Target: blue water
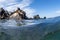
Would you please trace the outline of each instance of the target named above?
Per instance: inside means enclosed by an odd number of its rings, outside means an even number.
[[[60,40],[60,17],[57,17],[53,18],[44,19],[34,20],[23,20],[21,21],[17,20],[19,21],[13,20],[0,20],[0,40]]]

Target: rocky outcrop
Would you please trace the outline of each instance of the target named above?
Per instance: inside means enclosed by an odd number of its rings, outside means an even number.
[[[9,18],[18,19],[18,20],[23,19],[27,19],[26,13],[22,10],[19,8],[18,9],[10,14]]]
[[[10,13],[2,8],[0,8],[0,19],[17,19],[18,20],[27,19],[31,20],[29,19],[33,20],[32,19],[46,19],[46,17],[42,18],[40,18],[40,16],[39,15],[35,15],[33,18],[29,18],[26,16],[26,12],[22,10],[19,8],[17,8],[17,10],[13,12]]]
[[[46,17],[43,18],[46,19]]]
[[[40,16],[38,15],[36,15],[32,18],[36,19],[40,19]]]
[[[8,11],[6,11],[2,8],[0,8],[0,19],[6,19],[9,15]]]
[[[42,18],[38,15],[33,16],[33,19],[46,19],[46,15],[44,18]]]
[[[17,10],[13,12],[12,12],[9,14],[10,13],[2,8],[0,8],[0,19],[8,19],[6,18],[13,19],[20,19],[18,20],[23,19],[28,19],[27,15],[26,17],[26,12],[22,10],[19,8],[17,8]]]

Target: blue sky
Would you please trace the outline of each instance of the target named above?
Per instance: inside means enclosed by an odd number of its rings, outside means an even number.
[[[2,7],[9,11],[13,11],[16,10],[17,7],[19,7],[26,12],[28,17],[31,17],[37,14],[39,14],[41,18],[42,17],[46,16],[48,18],[53,17],[60,16],[60,0],[8,0],[10,1],[6,0],[0,0],[0,7]]]
[[[31,5],[31,7],[35,9],[37,12],[36,14],[40,14],[41,17],[47,16],[49,19],[49,17],[53,17],[60,16],[60,0],[34,0],[34,1]]]

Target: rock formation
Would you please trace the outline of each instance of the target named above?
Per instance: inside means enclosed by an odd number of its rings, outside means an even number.
[[[10,18],[21,20],[19,19],[27,19],[26,13],[22,10],[19,8],[18,9],[10,14]]]
[[[13,12],[12,12],[9,14],[10,13],[2,8],[0,8],[0,19],[8,19],[6,18],[13,19],[27,19],[29,17],[26,16],[26,12],[22,10],[19,8],[17,8],[17,10]]]
[[[8,11],[6,11],[2,8],[0,8],[0,19],[6,19],[7,18],[9,14],[8,15]]]
[[[9,14],[10,13],[2,8],[0,8],[0,19],[14,19],[18,20],[27,19],[31,20],[29,19],[41,19],[39,15],[35,15],[33,18],[29,18],[26,16],[26,12],[22,10],[19,8],[17,8],[17,10],[13,12],[12,12]],[[46,19],[46,17],[42,18],[45,19]]]
[[[35,19],[40,19],[40,16],[39,15],[35,15],[34,18]]]
[[[43,18],[46,19],[46,17]]]

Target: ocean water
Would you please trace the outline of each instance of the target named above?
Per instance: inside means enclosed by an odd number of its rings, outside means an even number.
[[[0,40],[60,40],[60,17],[57,17],[53,18],[46,19],[32,20],[23,20],[21,21],[17,20],[19,21],[13,20],[0,20]]]

